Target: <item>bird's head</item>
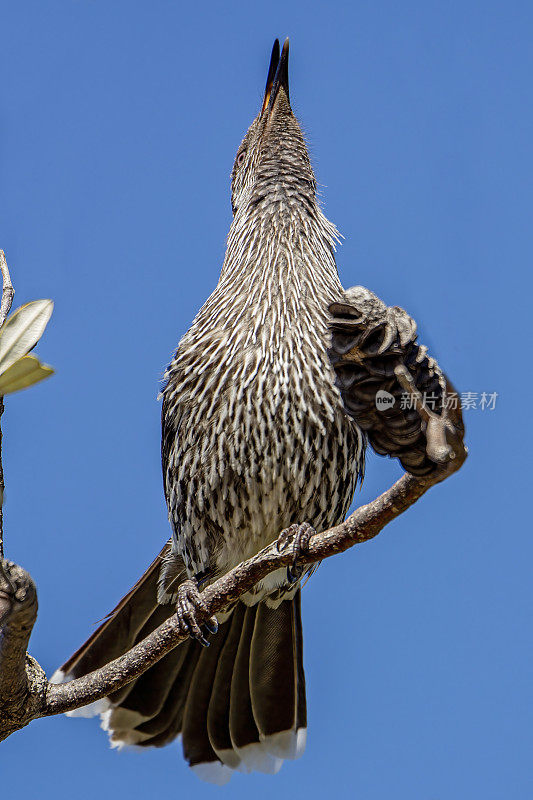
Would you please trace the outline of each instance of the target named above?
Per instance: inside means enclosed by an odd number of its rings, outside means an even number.
[[[246,209],[279,204],[315,203],[316,182],[301,129],[292,111],[289,96],[288,65],[289,43],[287,38],[280,53],[279,40],[274,41],[263,102],[259,113],[252,123],[237,152],[232,174],[232,204],[234,215]]]

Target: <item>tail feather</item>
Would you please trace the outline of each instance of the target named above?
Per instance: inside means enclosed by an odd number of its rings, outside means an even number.
[[[190,684],[201,652],[200,646],[195,642],[190,641],[179,646],[185,650],[184,660],[160,713],[152,719],[139,725],[137,729],[140,733],[149,735],[142,743],[146,746],[162,747],[174,740],[181,733],[184,709]]]
[[[250,662],[250,683],[253,712],[259,731],[260,740],[271,756],[280,759],[294,759],[300,757],[305,745],[305,720],[306,716],[305,681],[303,669],[300,602],[299,591],[292,602],[282,602],[275,610],[264,604],[259,605],[251,647]]]
[[[188,653],[189,648],[185,644],[171,651],[158,662],[149,670],[120,691],[124,693],[121,698],[119,691],[110,696],[111,702],[122,707],[134,709],[143,715],[145,721],[151,720],[161,712],[174,683],[178,677]]]
[[[181,734],[185,759],[202,779],[225,784],[235,769],[247,772],[254,770],[271,773],[278,772],[284,759],[300,757],[305,745],[306,711],[300,599],[298,590],[293,599],[285,599],[274,609],[261,602],[251,608],[238,601],[207,649],[191,640],[174,649],[141,676],[105,700],[74,713],[85,716],[100,712],[103,726],[108,732],[113,746],[134,745],[142,747],[166,745]],[[141,640],[174,612],[173,605],[158,605],[157,600],[161,565],[167,554],[167,545],[144,575],[97,630],[52,678],[57,682],[81,676],[109,662]]]
[[[224,645],[219,655],[207,716],[207,728],[211,746],[221,762],[234,769],[240,765],[240,758],[233,749],[229,725],[231,692],[227,690],[231,685],[233,671],[242,630],[246,607],[240,602],[235,608],[228,622],[228,630]]]
[[[295,602],[285,602],[275,609],[270,608],[265,604],[259,604],[255,622],[249,658],[251,697],[254,718],[262,738],[283,731],[294,729],[296,724],[297,702],[297,681],[295,643]]]
[[[295,657],[297,668],[297,706],[296,729],[300,738],[302,750],[305,749],[305,742],[307,727],[307,714],[306,687],[303,657],[303,631],[301,611],[301,595],[299,591],[295,597],[295,637],[296,653]]]
[[[230,691],[230,705],[229,728],[233,748],[239,756],[242,749],[248,745],[259,741],[259,734],[253,714],[250,691],[249,669],[250,657],[250,650],[257,610],[257,606],[246,609],[232,676]]]
[[[209,648],[204,648],[201,652],[189,686],[183,714],[182,727],[182,741],[184,757],[191,766],[203,763],[217,761],[218,757],[211,744],[208,732],[207,719],[209,704],[219,656],[225,642],[229,626],[225,625],[211,641]]]

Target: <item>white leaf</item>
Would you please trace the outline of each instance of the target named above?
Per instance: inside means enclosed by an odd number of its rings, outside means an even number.
[[[47,298],[30,302],[16,310],[6,321],[0,329],[0,375],[20,358],[28,353],[40,339],[52,314],[53,302]]]
[[[21,390],[30,386],[52,375],[55,371],[48,365],[41,363],[37,357],[32,355],[26,355],[17,361],[7,369],[4,373],[0,375],[0,396]]]

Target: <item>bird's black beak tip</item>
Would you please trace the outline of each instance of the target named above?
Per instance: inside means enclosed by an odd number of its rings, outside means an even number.
[[[266,85],[262,109],[261,114],[267,110],[270,112],[272,109],[280,88],[284,89],[288,101],[290,102],[289,97],[288,66],[289,44],[289,40],[287,37],[280,52],[280,46],[278,38],[275,41],[272,50]]]

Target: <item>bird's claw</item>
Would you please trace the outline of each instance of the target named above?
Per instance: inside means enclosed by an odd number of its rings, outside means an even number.
[[[176,613],[180,629],[182,633],[187,634],[205,647],[210,645],[205,635],[217,633],[218,628],[218,623],[215,616],[210,617],[203,623],[199,623],[197,619],[198,611],[206,613],[207,607],[200,594],[196,579],[188,579],[180,585],[177,592],[178,596],[176,608]]]
[[[374,358],[388,352],[399,352],[416,338],[417,327],[415,322],[400,306],[389,307],[366,287],[356,286],[345,291],[346,300],[333,303],[328,307],[333,316],[332,325],[333,333],[340,332],[341,336],[336,340],[332,353],[334,359],[349,354],[352,358],[356,356],[362,359]],[[348,336],[349,332],[353,332],[353,337]]]
[[[285,529],[280,533],[276,542],[276,548],[281,554],[290,544],[293,552],[293,563],[287,567],[287,579],[290,584],[296,583],[302,576],[305,566],[299,563],[301,558],[308,550],[310,538],[317,532],[309,523],[305,522],[300,524],[294,524]]]

